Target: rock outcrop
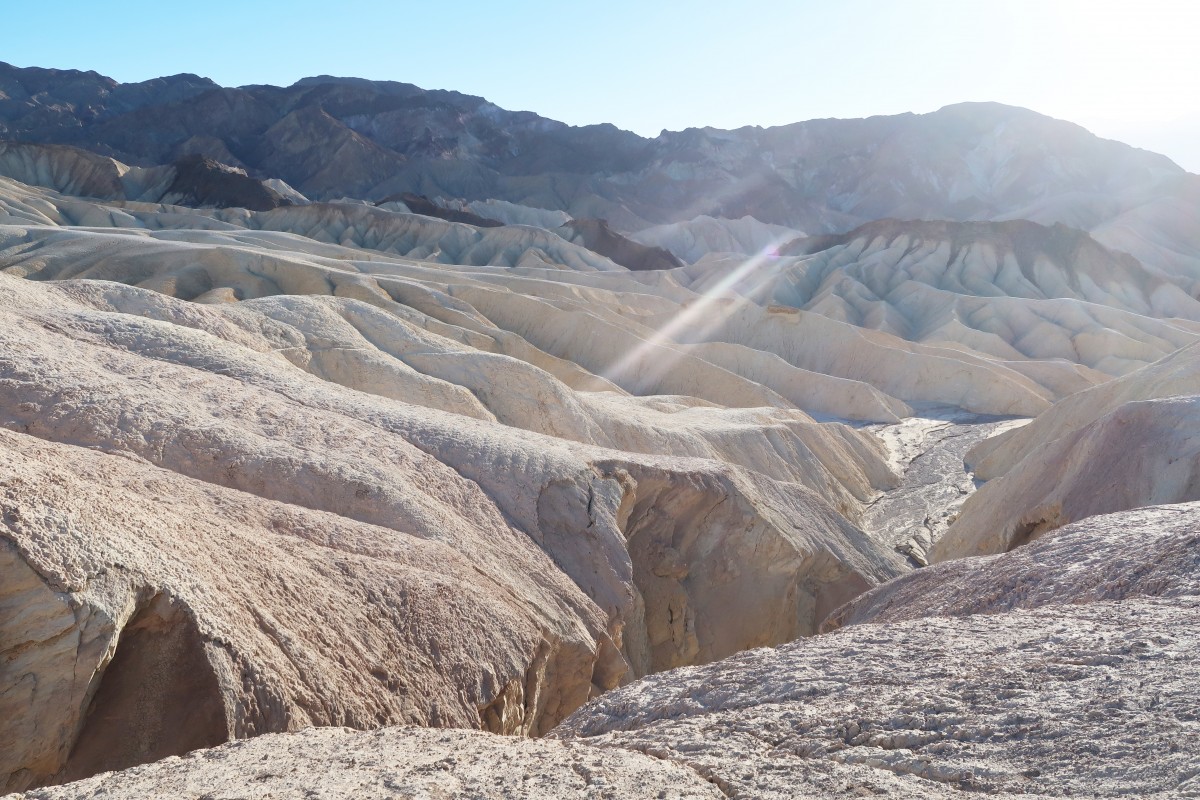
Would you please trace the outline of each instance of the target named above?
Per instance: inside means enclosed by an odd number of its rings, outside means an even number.
[[[1195,664],[1200,650],[1200,562],[1196,558],[1200,503],[1128,512],[1073,525],[1011,554],[930,567],[878,588],[846,606],[830,619],[835,631],[773,649],[751,650],[714,664],[668,671],[608,693],[579,709],[540,742],[474,732],[389,728],[373,732],[320,728],[241,741],[25,794],[25,800],[66,800],[105,794],[128,796],[241,793],[251,797],[389,797],[402,793],[481,797],[536,796],[673,797],[959,797],[964,790],[999,796],[1188,797],[1198,793]],[[12,598],[36,585],[18,578]]]
[[[1006,475],[990,480],[966,501],[957,520],[934,546],[931,558],[939,561],[966,556],[1004,552],[1026,544],[1053,529],[1086,517],[1149,505],[1200,500],[1200,395],[1158,400],[1130,402],[1082,428],[1066,433],[1034,450]]]
[[[802,232],[785,226],[763,223],[749,215],[735,220],[701,215],[691,220],[660,225],[638,231],[630,236],[636,241],[666,249],[689,264],[712,254],[732,253],[747,256],[776,252],[785,245],[803,236]]]
[[[610,258],[615,262],[633,271],[660,270],[676,269],[683,266],[683,262],[666,249],[654,246],[648,246],[627,238],[613,230],[605,219],[572,219],[557,230],[566,239],[580,244],[588,249]]]
[[[501,221],[481,216],[470,211],[440,206],[426,197],[408,192],[394,195],[382,199],[375,205],[383,206],[393,203],[400,203],[409,211],[413,213],[470,225],[477,227],[499,227],[503,225]]]
[[[518,797],[570,800],[581,797],[618,798],[662,798],[666,800],[721,800],[720,790],[683,766],[630,751],[597,749],[578,744],[502,737],[473,732],[394,727],[364,733],[340,728],[318,728],[287,735],[268,735],[119,772],[107,773],[68,785],[28,792],[26,800],[72,800],[101,795],[140,797],[236,796],[261,800],[303,800],[317,796],[326,800],[388,800],[399,797],[475,798],[479,800],[499,800]]]
[[[1156,504],[1200,500],[1197,465],[1200,457],[1200,381],[1197,370],[1200,351],[1194,344],[1128,375],[1067,397],[1028,425],[985,440],[969,450],[965,457],[977,477],[988,482],[964,504],[961,514],[932,552],[936,560],[1002,552],[1022,545],[1055,528],[1092,515]]]
[[[7,416],[3,436],[5,501],[3,739],[21,746],[5,749],[0,771],[10,789],[122,767],[238,737],[315,725],[368,727],[401,722],[535,733],[587,698],[593,686],[614,685],[626,670],[607,634],[605,617],[526,535],[512,527],[476,485],[399,440],[389,443],[386,478],[365,450],[352,467],[336,450],[373,435],[327,415],[326,455],[318,460],[304,454],[323,437],[255,434],[235,421],[196,428],[204,403],[191,403],[192,422],[165,409],[130,416],[128,410],[159,395],[136,393],[100,379],[83,388],[26,368],[6,370],[5,393],[17,418]],[[216,409],[238,401],[222,386],[193,373],[192,392],[208,394]],[[246,409],[283,425],[294,415],[267,394]],[[159,367],[155,380],[168,384],[186,373]],[[46,381],[41,398],[20,390],[32,380]]]
[[[569,717],[550,737],[604,748],[631,749],[688,765],[733,797],[959,797],[964,790],[1001,796],[1191,797],[1200,792],[1195,765],[1200,754],[1195,736],[1197,697],[1194,675],[1200,638],[1200,561],[1196,560],[1200,506],[1193,504],[1094,518],[1007,555],[950,563],[922,570],[879,588],[836,613],[833,624],[849,625],[831,633],[772,649],[751,650],[716,664],[666,672],[604,695]]]
[[[1140,370],[1065,398],[1029,425],[989,439],[975,446],[967,455],[967,461],[980,479],[988,480],[1006,474],[1039,447],[1060,437],[1071,435],[1131,402],[1200,394],[1200,346],[1187,346]]]
[[[1094,517],[1062,527],[1017,550],[996,556],[958,559],[915,571],[867,592],[842,607],[822,623],[822,631],[865,623],[890,623],[933,617],[1001,613],[1016,609],[1029,609],[1150,597],[1173,598],[1200,594],[1200,502],[1142,508]]]
[[[242,170],[225,165],[215,160],[198,155],[182,156],[170,165],[175,175],[165,194],[156,201],[189,206],[225,208],[232,207],[263,211],[293,204],[294,193],[289,197],[268,183],[251,178]]]
[[[959,798],[964,790],[995,795],[1187,797],[1196,792],[1195,685],[1198,601],[1192,597],[1170,601],[1152,599],[854,627],[772,650],[753,650],[714,665],[665,673],[608,694],[571,716],[551,736],[606,748],[631,749],[690,766],[732,796],[766,798],[871,796]]]

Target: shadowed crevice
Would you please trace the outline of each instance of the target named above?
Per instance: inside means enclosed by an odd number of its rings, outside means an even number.
[[[117,770],[224,743],[229,739],[225,708],[216,676],[204,652],[203,642],[194,621],[184,608],[160,593],[138,611],[121,633],[115,656],[104,671],[78,737],[60,778],[64,781],[78,780],[104,771]]]

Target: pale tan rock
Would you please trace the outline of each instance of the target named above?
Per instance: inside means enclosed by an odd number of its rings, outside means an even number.
[[[717,659],[741,649],[810,634],[831,608],[903,569],[898,559],[862,534],[811,489],[711,458],[646,455],[599,447],[347,388],[297,366],[323,345],[322,304],[269,300],[283,323],[254,303],[203,306],[120,285],[77,281],[51,286],[0,276],[0,421],[13,448],[54,475],[15,463],[13,473],[27,475],[36,508],[79,508],[89,516],[65,539],[58,513],[25,513],[40,526],[4,529],[22,557],[62,598],[36,601],[54,619],[57,601],[103,622],[100,643],[83,655],[46,650],[39,685],[54,686],[60,674],[78,675],[73,694],[55,691],[55,726],[28,716],[39,702],[22,702],[6,728],[26,740],[32,718],[56,735],[4,767],[11,787],[49,780],[65,766],[92,696],[103,697],[104,671],[123,632],[172,627],[159,620],[194,619],[187,664],[210,663],[214,736],[247,736],[319,723],[366,727],[401,721],[537,734],[596,692],[656,669]],[[849,502],[891,473],[858,432],[797,421],[817,434],[799,467],[813,469]],[[113,562],[125,565],[111,587],[91,576]],[[164,753],[142,747],[127,754],[131,763]],[[742,423],[748,433],[770,431],[751,414]],[[13,561],[22,587],[29,576]]]
[[[1199,604],[1194,596],[1170,600],[1152,598],[892,623],[858,625],[776,648],[750,651],[715,664],[658,674],[592,701],[552,732],[552,738],[616,749],[630,749],[690,766],[735,798],[838,798],[847,796],[960,798],[965,790],[997,797],[1190,797],[1200,789],[1194,768],[1200,753],[1194,734]]]
[[[1115,410],[1127,402],[1200,394],[1200,346],[1188,346],[1142,369],[1065,399],[1027,426],[984,441],[971,450],[967,456],[968,463],[981,479],[990,479],[1006,473],[1037,448],[1054,439],[1073,433]]]
[[[745,216],[739,219],[716,218],[703,214],[685,222],[668,223],[644,229],[632,234],[630,238],[647,245],[663,247],[690,264],[713,254],[733,253],[743,255],[755,255],[765,251],[776,250],[781,246],[804,235],[801,231],[781,225],[764,223],[751,216]]]
[[[822,631],[866,623],[889,623],[935,616],[959,616],[1143,597],[1183,597],[1200,593],[1200,503],[1193,502],[1144,508],[1091,517],[1056,530],[1021,548],[999,555],[951,560],[918,570],[867,591],[833,613],[822,624]]]
[[[1023,219],[995,222],[902,221],[887,219],[868,223],[844,235],[800,239],[784,250],[802,255],[749,258],[710,257],[681,272],[681,280],[693,290],[720,285],[738,276],[731,289],[762,305],[779,304],[819,313],[830,318],[926,344],[964,347],[988,357],[1013,362],[1033,359],[1045,376],[1055,361],[1067,361],[1109,375],[1122,375],[1195,341],[1200,304],[1188,291],[1186,282],[1149,269],[1123,252],[1110,251],[1082,231],[1058,225],[1049,228]]]
[[[755,295],[736,281],[725,287],[724,275],[741,270],[740,262],[710,268],[704,280],[675,271],[632,274],[575,246],[547,232],[521,226],[484,229],[346,204],[283,208],[272,212],[198,211],[132,204],[116,209],[15,186],[0,198],[13,222],[94,226],[95,231],[47,240],[48,230],[28,229],[10,240],[6,269],[14,274],[119,280],[188,299],[252,298],[278,294],[339,294],[383,306],[403,306],[477,337],[470,345],[528,360],[577,389],[615,384],[634,394],[690,394],[724,406],[796,406],[823,415],[891,422],[914,403],[952,404],[981,413],[1037,414],[1051,401],[1100,379],[1072,362],[1028,361],[1014,350],[978,352],[970,340],[918,345],[882,331],[865,331],[809,312],[781,327],[782,316],[736,298]],[[1163,353],[1158,321],[1139,317],[1144,339]],[[1097,348],[1104,349],[1103,332],[1116,324],[1090,322],[1078,330],[1098,330]],[[98,241],[105,226],[121,234],[122,244]],[[756,265],[778,279],[788,271],[774,262]],[[1192,334],[1175,331],[1181,342]]]
[[[1195,467],[1197,460],[1197,395],[1200,391],[1200,348],[1193,344],[1130,374],[1066,398],[1026,426],[990,438],[970,449],[965,458],[977,477],[989,480],[964,506],[961,515],[934,550],[934,559],[1002,552],[1067,523],[1089,516],[1147,505],[1200,499]]]
[[[475,732],[392,727],[366,733],[339,728],[313,728],[298,733],[266,735],[72,783],[25,793],[24,800],[64,800],[100,796],[139,798],[198,797],[237,797],[251,800],[305,800],[314,796],[331,800],[385,800],[402,797],[476,800],[510,798],[654,798],[685,800],[723,797],[719,789],[686,767],[627,750],[601,750],[580,744],[510,738]]]
[[[1129,402],[1085,426],[1065,433],[1033,450],[1006,474],[990,480],[966,500],[958,517],[930,552],[933,561],[1004,552],[1019,547],[1058,527],[1090,516],[1158,504],[1200,500],[1200,395],[1166,399]]]

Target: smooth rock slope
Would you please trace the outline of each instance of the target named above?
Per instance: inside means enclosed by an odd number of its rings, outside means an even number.
[[[1142,369],[1064,399],[1028,425],[985,440],[968,451],[965,458],[978,477],[988,482],[964,504],[962,513],[932,552],[935,560],[999,552],[1018,547],[1054,528],[1088,516],[1159,503],[1173,503],[1200,499],[1197,464],[1200,387],[1200,350],[1194,345],[1182,349]]]

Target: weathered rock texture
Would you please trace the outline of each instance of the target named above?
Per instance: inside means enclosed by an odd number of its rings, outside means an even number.
[[[1026,546],[1006,554],[950,561],[912,572],[869,591],[839,609],[822,624],[822,631],[863,623],[890,623],[931,617],[999,613],[1011,610],[1150,597],[1185,597],[1200,594],[1200,502],[1144,508],[1095,517],[1063,527]]]
[[[239,492],[153,466],[129,451],[126,457],[2,432],[4,503],[3,739],[7,742],[0,768],[8,789],[83,776],[245,736],[317,725],[368,727],[401,722],[486,728],[506,733],[539,732],[587,697],[593,680],[610,686],[624,671],[604,634],[604,617],[524,535],[508,527],[479,491],[424,455],[392,444],[393,483],[414,486],[392,502],[392,519],[381,525],[357,520],[388,504],[370,496],[396,490],[346,473],[344,489],[360,493],[361,512],[342,516],[317,508],[347,506],[334,476],[323,490],[311,482],[321,470],[287,453],[287,443],[256,450],[227,448],[236,431],[212,432],[206,445],[182,421],[165,439],[145,431],[168,464],[174,448],[192,449],[192,471],[219,470]],[[287,481],[306,501],[274,502],[263,483]],[[103,386],[94,388],[97,403],[112,403]],[[123,451],[118,437],[105,450]]]
[[[718,788],[685,767],[628,750],[602,750],[579,744],[517,739],[474,732],[394,728],[362,733],[341,728],[320,728],[287,735],[269,735],[69,784],[26,793],[27,800],[70,800],[103,796],[135,798],[236,797],[248,800],[389,800],[396,798],[472,798],[477,800],[532,798],[572,800],[576,798],[661,798],[665,800],[698,800],[724,797]]]
[[[110,158],[73,147],[0,141],[0,175],[28,184],[47,187],[68,194],[114,201],[136,201],[222,208],[237,207],[261,211],[309,201],[279,179],[259,180],[249,177],[244,170],[198,154],[185,154],[167,165],[146,167],[130,166]]]
[[[388,729],[368,733],[329,728],[260,737],[24,795],[27,800],[51,800],[112,794],[124,796],[217,796],[232,791],[246,797],[542,796],[653,797],[960,797],[963,790],[1003,797],[1117,796],[1186,797],[1200,796],[1196,664],[1200,641],[1200,503],[1128,512],[1073,525],[1011,554],[933,566],[879,588],[841,610],[833,623],[850,627],[776,648],[749,651],[717,663],[662,673],[606,694],[582,708],[540,742],[470,732]]]
[[[1011,554],[946,564],[913,573],[860,598],[833,618],[851,626],[773,649],[746,652],[712,665],[665,672],[600,697],[567,719],[550,736],[607,748],[632,749],[689,765],[732,797],[961,797],[963,790],[1000,796],[1200,797],[1199,691],[1194,680],[1200,644],[1200,505],[1141,510],[1088,520]]]
[[[893,477],[875,440],[844,425],[821,425],[783,401],[769,408],[731,409],[684,397],[638,398],[490,323],[451,293],[492,310],[511,296],[479,281],[440,288],[331,268],[339,263],[309,254],[280,261],[267,251],[68,232],[60,263],[196,298],[196,261],[230,291],[261,298],[240,303],[192,303],[146,289],[88,279],[46,284],[0,275],[0,485],[5,486],[4,555],[3,738],[22,744],[2,751],[5,787],[22,788],[120,767],[237,737],[322,724],[369,728],[403,722],[537,735],[596,693],[643,674],[811,634],[832,608],[904,569],[901,561],[846,520]],[[278,297],[284,287],[321,296]]]
[[[1196,687],[1199,599],[1177,600],[1143,600],[853,627],[772,650],[754,650],[713,665],[664,673],[604,696],[569,719],[551,735],[565,740],[638,751],[686,764],[719,786],[729,797],[768,798],[872,796],[961,798],[963,790],[1000,796],[1187,797],[1200,792],[1195,765],[1200,757]]]

